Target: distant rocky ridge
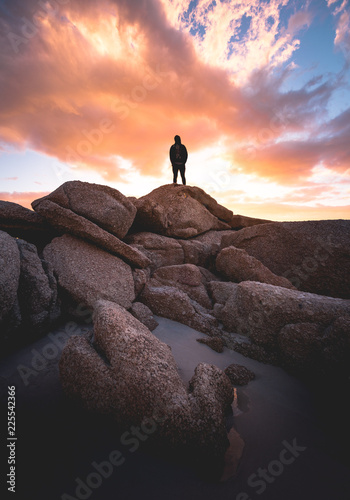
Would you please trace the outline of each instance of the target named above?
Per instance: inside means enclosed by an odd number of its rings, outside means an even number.
[[[66,391],[90,409],[110,413],[120,423],[129,424],[161,413],[166,420],[159,423],[158,438],[173,448],[189,446],[193,452],[198,449],[209,467],[215,469],[211,454],[219,464],[228,445],[223,415],[231,397],[229,378],[219,369],[203,364],[198,367],[188,390],[181,385],[171,352],[150,333],[157,325],[153,315],[163,316],[190,326],[208,335],[208,345],[220,352],[223,345],[261,361],[277,364],[303,376],[350,377],[350,221],[272,222],[235,215],[197,187],[174,185],[162,186],[139,199],[128,198],[113,188],[77,181],[64,184],[51,194],[32,203],[35,213],[12,203],[0,202],[0,321],[2,350],[17,347],[44,333],[72,309],[88,307],[94,312],[94,338],[73,337],[64,349],[60,365],[62,383]],[[210,447],[203,450],[199,432]],[[202,421],[200,429],[196,423],[200,414]],[[116,386],[116,373],[122,374]]]

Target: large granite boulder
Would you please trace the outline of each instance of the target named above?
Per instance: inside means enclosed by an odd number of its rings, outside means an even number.
[[[132,266],[143,268],[148,266],[151,262],[145,255],[136,248],[131,247],[109,232],[103,229],[83,216],[78,215],[71,210],[63,207],[47,199],[44,199],[35,201],[35,210],[52,226],[60,232],[67,233],[91,242],[104,249],[120,257]]]
[[[204,344],[211,348],[213,350],[219,353],[222,353],[224,349],[225,345],[225,344],[224,340],[220,337],[207,337],[203,338],[199,338],[195,340],[198,342]]]
[[[0,230],[5,231],[12,236],[23,239],[29,242],[36,244],[39,248],[43,248],[55,235],[55,233],[40,215],[35,212],[24,207],[16,203],[0,200]]]
[[[235,292],[236,288],[236,284],[231,282],[215,281],[210,281],[208,284],[208,291],[214,303],[217,304],[224,305],[231,294]]]
[[[216,258],[216,269],[230,280],[235,282],[248,281],[257,281],[283,287],[294,289],[295,288],[288,279],[276,275],[265,266],[258,260],[248,254],[245,250],[231,246],[223,249]]]
[[[172,237],[187,239],[210,230],[214,230],[229,229],[230,227],[225,221],[232,217],[232,212],[219,204],[211,197],[198,187],[171,185],[164,185],[154,190],[150,193],[138,199],[134,202],[137,208],[137,214],[135,219],[134,230],[144,230]]]
[[[16,242],[16,240],[4,231],[0,231],[0,321],[4,319],[14,305],[17,297],[17,291],[19,283],[20,269],[20,254]]]
[[[247,335],[258,344],[274,347],[279,332],[286,324],[303,323],[315,323],[325,327],[332,323],[338,316],[350,315],[350,300],[327,297],[257,282],[246,281],[235,285],[233,291],[228,298],[220,315],[226,330]]]
[[[189,297],[208,309],[212,309],[212,303],[207,292],[205,284],[207,282],[205,274],[201,272],[200,268],[192,264],[185,264],[181,265],[175,265],[158,268],[153,274],[152,279],[153,277],[152,283],[155,279],[159,284],[175,287],[185,292]]]
[[[155,319],[151,310],[144,304],[140,302],[134,302],[131,307],[129,311],[132,315],[142,323],[151,331],[153,331],[159,324]]]
[[[278,222],[267,224],[257,225],[234,232],[222,238],[222,248],[233,246],[246,250],[248,254],[259,260],[274,273],[279,276],[284,276],[299,290],[335,297],[350,298],[350,220],[325,220],[323,221],[289,222]]]
[[[38,337],[48,330],[53,323],[59,318],[61,311],[57,291],[57,284],[50,265],[39,257],[36,246],[21,239],[14,239],[6,233],[0,232],[0,268],[0,306],[1,310],[0,321],[1,332],[0,341],[2,350],[8,351]]]
[[[240,386],[245,385],[255,378],[255,374],[250,370],[243,365],[235,364],[231,364],[225,368],[224,372],[228,377],[233,385],[238,385]]]
[[[346,334],[346,330],[350,323],[350,300],[322,296],[261,283],[248,281],[237,284],[232,284],[233,287],[224,305],[215,303],[214,310],[217,316],[222,322],[227,332],[232,332],[233,344],[228,339],[228,345],[245,354],[250,354],[248,350],[250,343],[262,349],[254,349],[250,352],[261,353],[261,360],[265,361],[270,353],[277,363],[290,367],[296,367],[310,371],[317,365],[318,369],[324,369],[329,365],[343,364],[336,369],[342,370],[346,365],[343,359],[350,360],[350,330]],[[240,347],[235,340],[237,334],[248,337],[249,342]]]
[[[79,215],[88,219],[107,231],[120,238],[124,237],[133,223],[136,213],[136,208],[130,200],[117,190],[107,186],[78,181],[68,181],[47,196],[37,200],[33,201],[32,206],[34,211],[43,200],[48,200]]]
[[[184,252],[180,242],[174,239],[149,232],[142,232],[129,235],[124,239],[130,246],[135,248],[144,253],[144,254],[151,262],[151,267],[153,270],[159,267],[171,265],[182,264],[184,263]]]
[[[194,300],[191,300],[189,296],[183,291],[178,288],[159,284],[156,280],[151,280],[145,286],[140,296],[139,300],[148,306],[154,314],[185,324],[199,331],[207,334],[211,336],[215,336],[219,335],[218,324],[217,320],[209,313],[207,309],[203,307]]]
[[[199,461],[217,473],[222,469],[224,456],[228,443],[225,425],[225,412],[232,399],[232,390],[229,380],[222,371],[212,365],[200,364],[190,382],[190,388],[188,393],[178,373],[175,361],[168,346],[159,340],[139,321],[117,304],[106,301],[100,301],[95,304],[94,319],[94,332],[95,340],[93,344],[85,337],[74,336],[68,342],[63,351],[59,364],[60,376],[64,390],[79,401],[88,409],[109,415],[125,429],[135,425],[147,430],[153,442],[161,445],[167,451],[186,450],[195,461]]]
[[[46,262],[40,259],[35,246],[23,240],[16,240],[20,254],[20,276],[18,292],[18,298],[21,312],[23,327],[33,330],[37,333],[43,332],[55,321],[60,317],[60,308],[58,300],[57,287],[56,279],[54,277],[51,266]]]
[[[133,275],[130,266],[117,257],[89,243],[69,235],[64,235],[53,240],[43,251],[44,258],[52,265],[54,272],[57,277],[59,286],[74,303],[83,304],[93,308],[96,301],[100,299],[110,300],[119,304],[126,308],[130,308],[135,296]]]

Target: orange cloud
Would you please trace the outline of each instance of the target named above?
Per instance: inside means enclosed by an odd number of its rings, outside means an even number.
[[[40,198],[50,193],[46,192],[11,192],[13,193],[5,192],[0,192],[0,200],[5,201],[16,203],[25,207],[32,210],[31,203],[33,200]]]
[[[284,28],[281,22],[281,9],[289,2],[273,0],[263,4],[257,0],[239,3],[199,1],[196,9],[185,16],[190,2],[157,0],[142,2],[134,0],[73,1],[57,0],[46,13],[34,0],[23,1],[13,0],[9,6],[13,16],[3,17],[0,51],[0,62],[5,76],[1,81],[0,140],[17,148],[28,147],[83,170],[97,171],[108,183],[121,181],[125,172],[118,159],[130,160],[131,168],[143,175],[157,175],[168,156],[168,150],[175,134],[181,135],[191,154],[211,145],[222,144],[222,155],[231,160],[231,166],[286,185],[306,182],[312,174],[314,167],[321,162],[342,173],[349,168],[350,146],[345,125],[349,115],[340,116],[321,128],[324,111],[334,92],[343,83],[338,79],[323,81],[314,79],[296,91],[282,92],[281,88],[294,69],[293,65],[285,66],[299,44],[298,32],[313,21],[308,10],[296,12]],[[199,29],[194,37],[190,32],[194,25]],[[339,25],[339,41],[343,28],[343,20]],[[205,34],[199,27],[206,25]]]

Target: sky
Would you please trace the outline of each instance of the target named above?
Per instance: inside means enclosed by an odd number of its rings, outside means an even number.
[[[190,153],[186,167],[187,184],[199,186],[234,213],[273,220],[350,219],[350,0],[191,0],[0,0],[0,199],[16,202],[29,208],[32,201],[52,191],[66,181],[77,180],[109,185],[126,195],[139,197],[172,180],[169,149],[177,133]]]

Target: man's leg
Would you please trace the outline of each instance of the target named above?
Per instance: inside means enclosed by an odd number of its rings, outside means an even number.
[[[178,166],[174,165],[172,166],[173,172],[173,183],[177,183],[178,170]]]
[[[182,165],[178,168],[180,168],[180,172],[182,179],[183,186],[184,185],[186,185],[185,172],[185,165]]]

